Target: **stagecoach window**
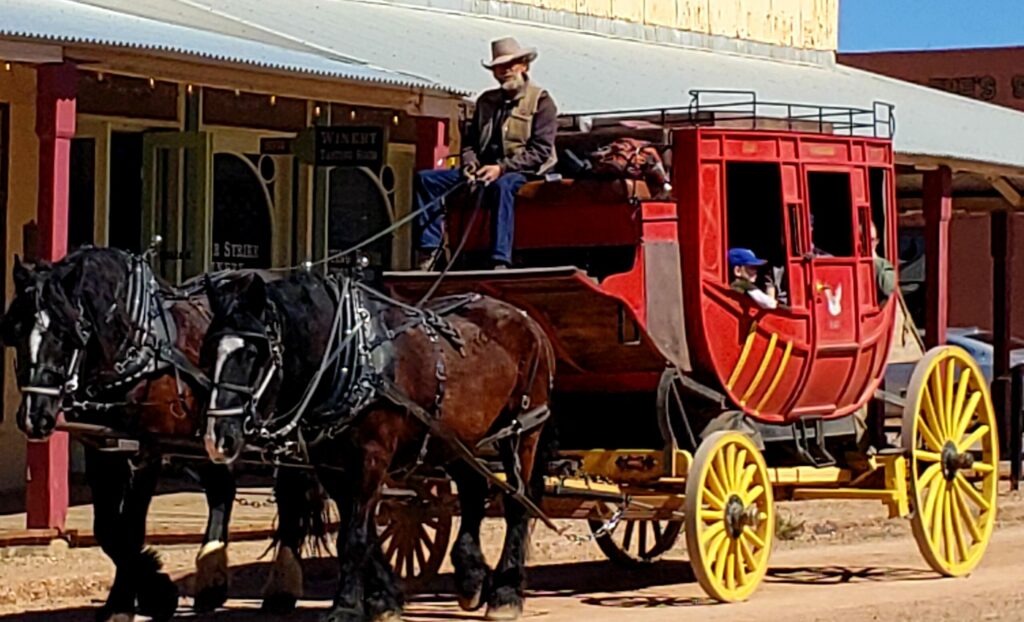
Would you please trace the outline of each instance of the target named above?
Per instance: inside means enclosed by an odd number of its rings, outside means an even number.
[[[852,203],[850,177],[848,173],[813,171],[808,173],[808,194],[812,228],[812,240],[816,249],[821,253],[838,257],[851,257],[855,255]]]
[[[741,163],[733,162],[726,165],[726,193],[728,248],[749,248],[759,257],[766,260],[770,269],[765,271],[765,276],[771,276],[773,272],[781,274],[786,262],[786,247],[783,222],[785,217],[783,209],[781,169],[778,164],[764,163]],[[785,291],[784,283],[778,283],[780,293]]]
[[[876,227],[879,239],[879,249],[869,249],[868,253],[877,252],[884,257],[887,231],[885,214],[888,207],[888,195],[886,190],[887,170],[878,168],[874,168],[869,170],[869,186],[871,209],[871,218]]]

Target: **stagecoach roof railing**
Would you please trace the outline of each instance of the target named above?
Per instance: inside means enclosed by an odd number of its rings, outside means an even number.
[[[689,92],[691,99],[687,106],[643,108],[567,114],[562,116],[573,130],[583,130],[597,121],[614,122],[642,120],[654,123],[666,128],[711,125],[727,121],[730,127],[743,127],[743,122],[749,122],[749,129],[776,128],[779,122],[787,123],[795,129],[824,133],[892,139],[895,134],[896,122],[893,104],[875,101],[871,108],[769,101],[758,99],[756,91],[695,89]]]

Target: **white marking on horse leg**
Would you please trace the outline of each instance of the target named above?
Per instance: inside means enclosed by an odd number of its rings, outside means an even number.
[[[281,594],[286,594],[299,599],[303,596],[303,578],[302,569],[299,561],[290,547],[283,545],[278,545],[278,550],[266,584],[263,590],[264,599]]]
[[[204,544],[197,555],[196,564],[195,594],[197,595],[208,589],[215,588],[228,585],[228,563],[226,542],[214,540]]]

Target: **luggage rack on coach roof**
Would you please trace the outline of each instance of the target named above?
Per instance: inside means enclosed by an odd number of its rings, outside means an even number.
[[[756,91],[695,89],[690,91],[691,100],[687,106],[606,111],[568,114],[561,117],[560,131],[569,133],[598,131],[604,128],[621,128],[625,126],[640,130],[667,129],[696,126],[713,126],[757,130],[782,130],[891,139],[895,133],[895,120],[894,105],[877,101],[869,108],[769,101],[758,99]]]

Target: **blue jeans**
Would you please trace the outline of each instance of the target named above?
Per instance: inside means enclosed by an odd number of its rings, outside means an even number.
[[[522,173],[506,173],[482,190],[484,194],[484,207],[492,212],[492,260],[511,264],[514,233],[514,204],[517,191],[527,180]],[[414,209],[418,211],[454,187],[463,177],[461,171],[454,169],[436,169],[417,172],[414,187]],[[417,218],[419,233],[419,250],[431,251],[441,247],[444,225],[442,202],[436,202]]]

